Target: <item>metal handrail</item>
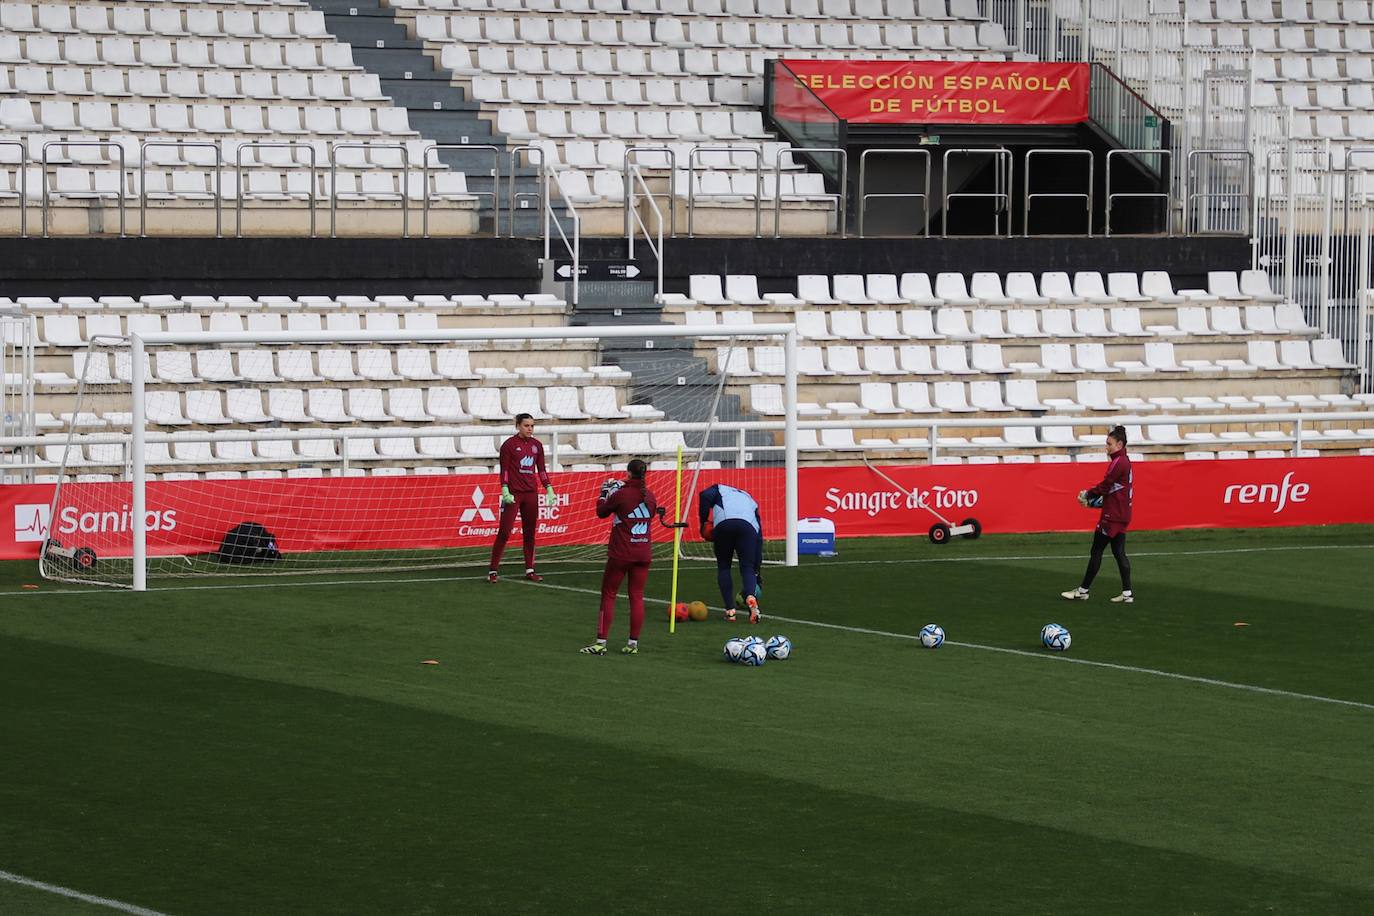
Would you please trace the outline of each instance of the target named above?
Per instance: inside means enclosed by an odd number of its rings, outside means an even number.
[[[547,180],[544,174],[547,163],[547,157],[542,146],[532,144],[510,147],[509,154],[511,166],[508,181],[509,237],[515,238],[515,221],[518,201],[533,197],[538,201],[538,209],[541,214],[544,210],[544,201],[547,195]],[[537,192],[516,192],[515,187],[516,172],[518,168],[518,154],[523,151],[529,153],[538,153],[539,180]],[[528,164],[533,167],[534,163],[527,154]]]
[[[27,144],[19,140],[0,140],[0,147],[14,146],[20,148],[19,189],[20,229],[20,237],[27,238],[27,173],[29,160]]]
[[[630,217],[632,186],[629,176],[629,171],[633,164],[631,160],[634,155],[641,152],[662,152],[667,154],[669,163],[669,190],[667,195],[669,216],[669,236],[676,238],[676,208],[672,203],[672,176],[676,174],[676,152],[671,146],[631,146],[626,149],[623,164],[623,170],[626,176],[625,183],[624,219],[626,236],[630,236]],[[653,199],[651,192],[648,196]]]
[[[988,148],[954,148],[945,151],[942,164],[942,237],[948,238],[948,214],[951,201],[957,198],[990,199],[999,205],[994,208],[994,238],[1003,235],[998,227],[1002,211],[1008,212],[1008,223],[1005,237],[1010,238],[1012,231],[1010,208],[1010,172],[1013,167],[1011,152],[1004,147]],[[992,156],[994,161],[996,191],[991,192],[950,192],[948,188],[949,180],[949,157],[956,156]]]
[[[499,200],[500,170],[499,159],[501,150],[497,146],[488,144],[456,144],[432,143],[425,147],[422,156],[424,191],[423,197],[422,238],[429,238],[429,215],[431,195],[429,155],[431,151],[444,149],[465,150],[486,150],[491,152],[493,163],[491,173],[493,190],[489,192],[474,191],[469,188],[467,192],[472,197],[491,197],[493,210],[493,238],[499,237]],[[409,172],[407,174],[407,193]]]
[[[400,197],[402,216],[402,238],[409,238],[409,226],[408,222],[409,210],[406,182],[410,169],[410,161],[408,149],[404,143],[385,143],[347,142],[332,144],[330,150],[330,238],[337,237],[336,227],[338,194],[337,185],[337,152],[342,149],[397,149],[401,150],[403,176]]]
[[[1111,216],[1115,198],[1138,199],[1147,198],[1160,199],[1165,202],[1164,235],[1172,238],[1172,221],[1169,217],[1169,206],[1173,197],[1168,191],[1158,192],[1112,192],[1112,167],[1114,156],[1162,156],[1161,175],[1172,169],[1166,168],[1172,160],[1172,151],[1163,149],[1119,149],[1108,151],[1106,159],[1106,174],[1105,181],[1106,195],[1104,221],[1104,236],[1111,237]]]
[[[755,192],[754,197],[755,225],[755,238],[761,237],[761,207],[762,185],[761,175],[762,151],[756,147],[697,146],[690,149],[688,165],[688,238],[694,237],[695,171],[699,154],[709,152],[745,153],[754,157]],[[717,195],[717,199],[734,199],[747,200],[747,195],[732,193],[728,195]]]
[[[1188,151],[1186,163],[1184,210],[1183,216],[1185,233],[1192,233],[1193,200],[1198,198],[1207,200],[1216,199],[1228,200],[1239,199],[1244,202],[1245,225],[1239,234],[1250,234],[1251,209],[1250,204],[1253,194],[1253,153],[1248,150],[1222,149],[1198,149]],[[1240,192],[1231,192],[1193,191],[1195,174],[1194,160],[1199,157],[1208,157],[1214,159],[1242,159],[1246,164],[1244,171],[1244,190]]]
[[[657,281],[656,294],[661,297],[663,293],[664,260],[663,235],[663,219],[662,214],[637,165],[628,165],[626,175],[632,194],[634,180],[643,187],[645,196],[656,218],[657,234],[657,245],[650,239],[648,230],[638,212],[632,208],[630,212],[646,238],[646,242],[654,253],[657,264]],[[632,231],[628,237],[628,257],[632,262],[635,257],[635,235]]]
[[[186,141],[178,140],[141,142],[139,150],[140,224],[140,237],[147,237],[146,213],[147,205],[146,169],[147,149],[157,147],[181,149],[195,147],[213,149],[215,154],[215,185],[214,196],[216,231],[215,238],[222,238],[222,152],[218,143],[210,141]]]
[[[1094,153],[1089,150],[1032,149],[1026,152],[1024,163],[1023,200],[1023,237],[1030,237],[1029,226],[1033,199],[1040,198],[1084,199],[1087,218],[1087,238],[1093,238],[1092,228],[1094,191]],[[1087,192],[1031,192],[1031,168],[1032,158],[1038,156],[1087,157]]]
[[[575,307],[579,300],[580,266],[580,233],[581,217],[562,185],[557,173],[546,166],[543,170],[546,189],[551,181],[557,188],[570,217],[573,221],[573,238],[570,243],[562,227],[554,217],[551,195],[545,192],[544,233],[544,261],[549,262],[551,237],[548,224],[552,221],[572,258],[572,268],[571,275],[572,287],[571,304]]]
[[[780,237],[782,193],[781,188],[782,162],[784,156],[789,156],[795,151],[800,151],[806,154],[817,153],[839,154],[839,189],[837,193],[825,195],[836,199],[838,237],[844,238],[846,234],[847,198],[847,174],[848,150],[842,147],[823,148],[819,147],[794,147],[790,149],[779,149],[774,164],[774,238]]]
[[[119,175],[119,188],[116,198],[118,207],[120,227],[119,238],[126,238],[126,210],[125,203],[126,191],[124,184],[126,173],[125,149],[122,144],[111,140],[102,141],[90,140],[52,140],[44,143],[42,149],[42,206],[43,238],[49,238],[49,190],[47,178],[48,150],[53,147],[68,149],[78,147],[86,147],[106,149],[113,148],[118,151]]]
[[[860,157],[860,165],[858,191],[859,195],[858,218],[858,234],[861,239],[865,237],[865,218],[867,202],[870,198],[879,199],[921,199],[922,223],[925,238],[929,238],[929,201],[931,177],[930,151],[925,149],[894,149],[868,149],[863,151]],[[866,193],[866,162],[870,154],[885,155],[912,155],[923,157],[925,161],[924,192],[884,192]]]
[[[236,150],[235,166],[236,218],[235,238],[242,237],[242,219],[244,188],[242,179],[244,170],[243,153],[245,149],[272,148],[283,148],[287,149],[304,148],[309,151],[310,191],[308,198],[310,229],[309,235],[313,238],[316,234],[316,201],[317,191],[315,185],[317,169],[315,146],[306,141],[251,141],[239,145]]]

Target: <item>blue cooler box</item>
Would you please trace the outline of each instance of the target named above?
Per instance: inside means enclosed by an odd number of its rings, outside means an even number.
[[[799,519],[797,524],[798,554],[805,555],[834,556],[836,552],[835,526],[833,521],[825,518],[812,517]]]

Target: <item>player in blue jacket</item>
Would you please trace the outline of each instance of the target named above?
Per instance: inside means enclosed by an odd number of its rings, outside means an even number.
[[[744,603],[748,610],[750,623],[757,623],[760,617],[757,597],[761,583],[761,570],[763,537],[759,505],[747,491],[723,484],[715,484],[702,491],[699,498],[699,523],[703,539],[713,543],[717,564],[718,581],[728,621],[733,621],[737,615],[731,570],[732,557],[738,557],[743,587]]]

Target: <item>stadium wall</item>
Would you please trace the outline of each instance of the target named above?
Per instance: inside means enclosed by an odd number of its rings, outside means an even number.
[[[0,239],[0,296],[207,295],[391,295],[533,292],[539,289],[543,240],[493,239],[124,238],[66,238],[58,239]],[[750,274],[758,277],[761,291],[794,291],[798,274],[938,272],[1015,271],[1169,271],[1177,287],[1205,287],[1206,271],[1248,269],[1251,256],[1248,239],[1236,237],[1176,238],[1113,237],[1092,239],[1063,237],[934,239],[666,238],[665,287],[684,292],[690,274]],[[583,259],[624,260],[625,239],[583,238]]]
[[[307,551],[470,548],[488,545],[495,531],[497,483],[493,474],[456,476],[327,478],[315,480],[253,480],[149,481],[147,492],[150,555],[189,555],[215,551],[228,529],[250,519],[269,528],[284,553]],[[1091,531],[1099,515],[1078,506],[1074,494],[1100,481],[1104,465],[1076,464],[905,466],[884,469],[902,487],[898,489],[864,466],[801,468],[799,475],[799,516],[832,520],[842,549],[844,538],[866,536],[924,537],[938,513],[954,524],[976,517],[987,533]],[[1237,528],[1374,522],[1374,490],[1358,483],[1374,477],[1374,456],[1319,459],[1255,459],[1244,461],[1150,461],[1134,465],[1135,529]],[[82,497],[57,519],[50,518],[53,485],[0,485],[0,518],[14,523],[0,526],[0,559],[34,559],[45,537],[54,536],[70,547],[91,547],[101,556],[128,556],[128,484],[86,483]],[[541,509],[540,536],[544,544],[598,543],[608,526],[594,517],[596,495],[605,473],[561,472],[554,475],[560,494],[558,505]],[[729,469],[711,472],[710,482],[738,482],[761,494],[766,537],[779,534],[782,506],[769,504],[767,495],[783,489],[760,481],[759,474],[782,474],[781,469],[751,470],[746,478]],[[649,485],[662,495],[673,492],[670,472],[652,472]],[[415,506],[448,507],[418,513]]]

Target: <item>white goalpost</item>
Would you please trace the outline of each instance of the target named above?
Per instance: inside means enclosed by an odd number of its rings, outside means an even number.
[[[50,509],[52,538],[39,556],[45,578],[147,590],[150,577],[370,572],[486,565],[500,515],[496,449],[515,429],[508,418],[530,403],[556,494],[553,504],[540,495],[537,563],[601,562],[607,523],[594,517],[595,496],[606,476],[620,476],[631,457],[650,460],[650,487],[688,523],[680,557],[706,559],[711,549],[695,535],[698,490],[723,481],[751,490],[765,509],[768,561],[797,564],[796,332],[791,323],[732,326],[477,327],[401,330],[145,333],[98,340],[76,361],[78,383],[63,437],[58,482]],[[731,367],[751,362],[739,351],[766,347],[778,357],[775,370],[737,374]],[[778,390],[782,409],[755,411],[749,397],[762,379]],[[520,561],[522,530],[518,521],[504,552],[506,564]],[[672,539],[665,528],[655,555],[670,556]]]

